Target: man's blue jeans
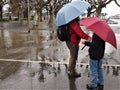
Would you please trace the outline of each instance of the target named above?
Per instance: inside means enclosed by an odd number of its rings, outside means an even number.
[[[104,85],[104,80],[102,66],[102,60],[96,60],[90,59],[90,63],[89,61],[90,66],[90,70],[91,78],[90,85],[94,87],[97,87],[98,82],[100,85]]]

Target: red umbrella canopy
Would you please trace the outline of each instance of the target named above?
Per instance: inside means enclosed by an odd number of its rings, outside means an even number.
[[[103,20],[99,18],[95,17],[88,17],[86,18],[85,18],[81,20],[80,19],[80,24],[84,25],[85,27],[89,29],[95,33],[105,41],[109,43],[115,47],[116,48],[117,48],[116,39],[115,35],[113,31],[109,25]]]

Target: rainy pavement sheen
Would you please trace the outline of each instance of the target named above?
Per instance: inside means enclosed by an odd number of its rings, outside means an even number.
[[[89,71],[89,67],[90,66],[78,64],[81,63],[88,63],[88,51],[87,53],[88,48],[86,47],[83,51],[79,50],[79,55],[76,67],[78,72],[81,72],[81,77],[79,78],[72,78],[68,77],[67,72],[67,65],[63,63],[64,64],[52,63],[37,63],[29,62],[30,61],[38,61],[59,62],[64,62],[68,63],[69,56],[69,52],[64,42],[63,43],[59,42],[53,34],[50,34],[50,30],[32,30],[29,34],[27,31],[26,25],[24,25],[20,26],[19,23],[6,23],[1,25],[0,26],[0,59],[7,59],[24,60],[28,60],[28,62],[20,62],[0,61],[0,90],[86,90],[86,85],[89,81],[90,77]],[[114,64],[112,65],[114,66],[105,66],[103,67],[104,71],[105,81],[105,89],[103,90],[120,90],[120,67],[116,66],[113,65],[119,65],[120,65],[120,60],[119,62],[120,57],[119,52],[120,54],[120,47],[118,44],[118,48],[119,49],[115,50],[111,46],[107,45],[106,52],[104,59],[104,64]],[[119,33],[117,33],[117,37],[120,37]],[[17,25],[13,28],[12,25]],[[118,43],[120,43],[119,39],[118,41],[117,39]],[[80,45],[80,48],[82,48],[82,45]]]

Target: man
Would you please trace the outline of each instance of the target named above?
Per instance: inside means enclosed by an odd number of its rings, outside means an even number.
[[[79,17],[78,17],[73,20],[68,24],[69,26],[70,40],[66,42],[66,44],[68,47],[70,51],[70,57],[68,69],[68,74],[71,76],[76,77],[80,77],[80,73],[77,73],[75,69],[76,63],[76,61],[78,57],[79,45],[79,41],[80,43],[81,38],[85,39],[89,41],[91,40],[91,37],[84,33],[80,27],[79,22]]]

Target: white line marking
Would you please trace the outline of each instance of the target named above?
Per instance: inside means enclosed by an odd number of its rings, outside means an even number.
[[[53,62],[46,61],[42,61],[28,60],[23,60],[9,59],[0,59],[0,61],[11,62],[19,62],[28,63],[26,62],[33,63],[43,63],[48,64],[46,63],[51,64],[68,64],[68,62],[57,62],[53,61]],[[103,66],[111,66],[120,67],[120,64],[116,65],[118,64],[103,64]],[[77,63],[75,64],[82,65],[90,65],[87,63]]]

